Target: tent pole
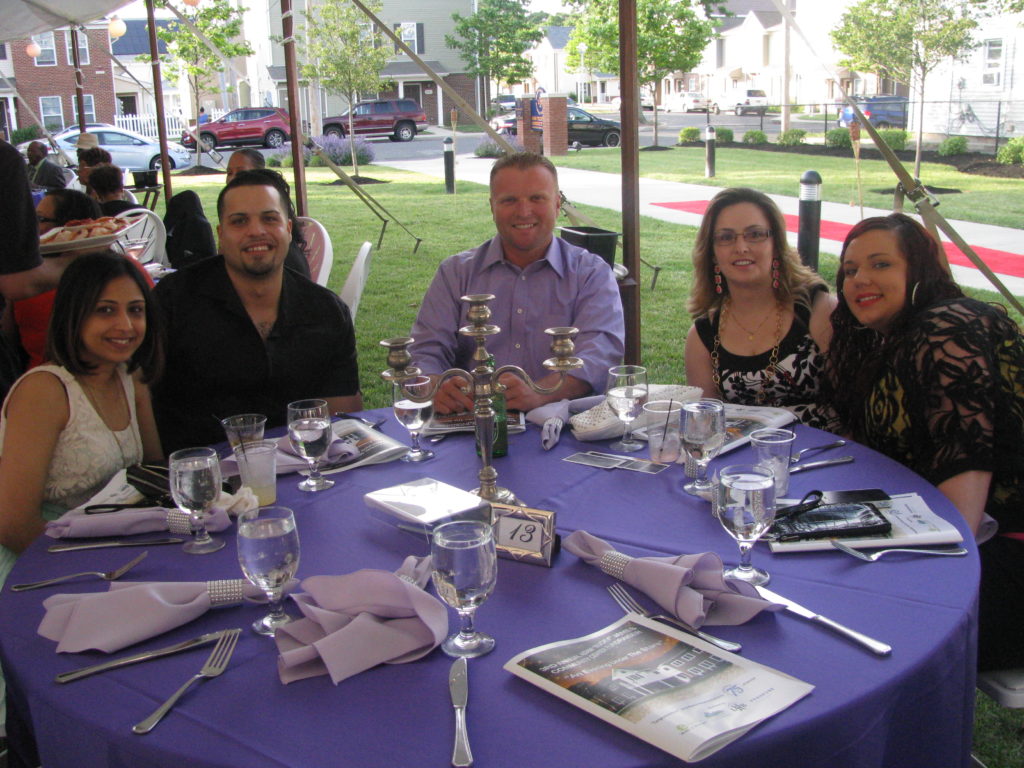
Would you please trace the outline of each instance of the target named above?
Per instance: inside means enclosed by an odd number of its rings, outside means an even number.
[[[158,48],[154,4],[154,0],[146,0],[149,40],[151,52],[151,60],[152,78],[157,119],[158,140],[160,145],[163,186],[165,204],[169,202],[172,192],[170,169],[166,149],[168,139],[167,134]]]

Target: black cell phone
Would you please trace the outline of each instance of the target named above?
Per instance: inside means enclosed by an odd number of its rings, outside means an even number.
[[[777,541],[793,541],[807,539],[876,536],[883,535],[891,531],[891,523],[876,507],[868,503],[840,503],[822,505],[808,511],[776,520],[768,532],[767,538]]]

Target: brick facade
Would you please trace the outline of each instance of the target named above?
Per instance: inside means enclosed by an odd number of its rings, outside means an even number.
[[[75,121],[75,74],[73,65],[68,63],[67,29],[53,31],[56,65],[39,67],[24,51],[30,40],[11,41],[8,46],[19,93],[30,104],[33,111],[42,118],[40,97],[60,97],[63,126],[69,128]],[[89,64],[82,64],[83,93],[93,95],[95,122],[113,123],[116,111],[113,72],[114,65],[107,56],[109,41],[107,30],[103,27],[79,32],[79,38],[88,35]],[[19,99],[17,103],[16,127],[26,127],[37,123]]]

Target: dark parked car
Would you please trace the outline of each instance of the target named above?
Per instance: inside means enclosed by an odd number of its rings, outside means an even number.
[[[567,111],[568,129],[568,142],[572,144],[578,142],[583,145],[617,147],[621,139],[621,128],[619,123],[592,115],[576,107],[569,107]],[[493,118],[490,123],[495,131],[515,136],[517,132],[516,116],[513,112]]]
[[[199,126],[198,133],[206,149],[212,149],[221,145],[261,145],[272,148],[278,147],[288,140],[290,133],[289,115],[284,109],[269,107],[247,107],[233,110],[219,118]],[[188,148],[194,148],[195,143],[190,134],[184,130],[181,143]],[[191,127],[196,132],[196,126]]]
[[[354,133],[358,136],[387,136],[393,141],[411,141],[418,131],[424,131],[428,126],[427,117],[424,111],[416,101],[409,99],[380,99],[357,103],[353,110]],[[323,118],[323,134],[341,137],[346,136],[349,129],[349,114],[346,112],[338,116]]]
[[[907,124],[908,104],[908,97],[890,95],[859,97],[855,99],[858,107],[873,126],[877,128],[906,128]],[[848,127],[855,117],[852,109],[847,103],[843,108],[838,121],[839,127]]]

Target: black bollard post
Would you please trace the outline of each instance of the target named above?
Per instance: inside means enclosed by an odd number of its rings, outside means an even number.
[[[715,177],[715,156],[716,132],[715,127],[709,124],[705,130],[706,156],[705,177],[710,178]]]
[[[455,173],[454,150],[454,143],[452,138],[448,137],[443,141],[444,149],[444,165],[446,194],[455,194]]]
[[[815,170],[807,170],[801,177],[800,184],[799,207],[798,251],[802,263],[817,271],[819,259],[820,226],[821,214],[821,190],[822,178]]]

